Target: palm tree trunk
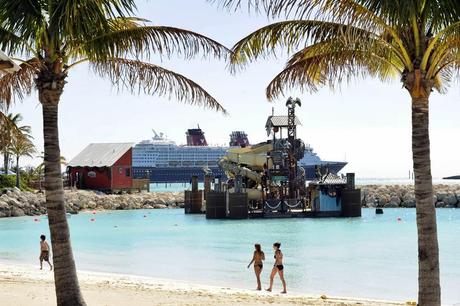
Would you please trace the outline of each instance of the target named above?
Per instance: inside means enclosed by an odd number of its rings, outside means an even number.
[[[19,164],[19,155],[17,155],[16,158],[16,186],[19,190],[20,186],[20,181]]]
[[[39,93],[39,98],[43,108],[44,151],[46,204],[47,208],[52,247],[54,266],[55,287],[58,306],[76,305],[74,306],[86,305],[80,291],[70,239],[70,233],[66,217],[64,193],[61,172],[59,139],[58,134],[58,105],[63,88],[64,82],[56,88],[55,82],[37,80],[37,85]]]
[[[9,167],[9,155],[6,151],[5,149],[3,156],[4,156],[4,172],[7,176],[8,173]]]
[[[413,163],[415,178],[415,191],[417,220],[418,240],[419,276],[419,285],[418,304],[425,306],[434,306],[441,305],[441,297],[439,267],[439,255],[437,235],[436,212],[433,200],[433,191],[431,171],[429,131],[429,101],[428,97],[412,97],[412,141]]]

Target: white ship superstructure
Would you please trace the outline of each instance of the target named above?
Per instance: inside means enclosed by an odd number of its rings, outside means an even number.
[[[224,172],[219,168],[218,163],[219,159],[224,155],[230,146],[208,146],[202,130],[198,129],[189,129],[187,132],[187,145],[177,145],[174,141],[170,140],[162,133],[156,133],[154,130],[154,137],[150,140],[144,140],[134,146],[133,151],[133,173],[135,178],[148,178],[153,182],[189,182],[193,174],[196,175],[202,180],[205,170],[212,172],[214,176],[225,176]],[[342,169],[346,164],[346,162],[327,161],[322,161],[309,145],[306,145],[304,157],[297,164],[305,169],[307,178],[313,178],[315,174],[315,166],[320,165],[328,165],[330,171],[336,173]],[[232,132],[230,144],[244,145],[248,144],[247,135],[243,132]]]

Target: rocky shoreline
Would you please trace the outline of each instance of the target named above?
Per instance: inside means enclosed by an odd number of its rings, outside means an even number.
[[[361,199],[363,207],[376,207],[377,201],[381,207],[392,208],[396,208],[400,207],[407,208],[415,208],[414,185],[365,185],[363,186],[357,186],[357,188],[361,188]],[[436,184],[434,187],[433,201],[438,208],[460,208],[460,185],[454,184],[450,185],[442,184]]]
[[[145,209],[155,209],[176,208],[183,207],[184,197],[183,192],[168,192],[146,193],[148,192],[117,195],[108,195],[100,192],[81,190],[75,191],[65,190],[66,210],[68,213],[75,214],[81,211],[90,210],[122,210]],[[29,216],[46,214],[45,197],[43,193],[24,192],[14,188],[4,190],[0,197],[0,217],[14,217],[27,215]]]
[[[100,192],[80,190],[76,191],[65,190],[66,206],[67,213],[75,214],[81,211],[90,210],[117,210],[150,209],[183,208],[184,196],[183,192],[165,192],[139,193],[116,195],[108,195]],[[363,207],[376,207],[378,198],[379,206],[387,208],[396,208],[400,207],[411,208],[415,207],[414,187],[410,185],[366,185],[357,187],[361,189],[361,199]],[[0,218],[5,217],[29,216],[46,214],[45,197],[43,193],[24,192],[14,188],[3,190],[0,196]],[[460,208],[460,185],[435,185],[433,200],[437,207],[442,208]]]

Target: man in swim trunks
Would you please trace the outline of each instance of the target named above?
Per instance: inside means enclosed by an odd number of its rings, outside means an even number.
[[[42,270],[42,265],[44,260],[45,261],[49,264],[50,268],[50,272],[53,268],[53,267],[49,260],[49,251],[50,249],[48,244],[46,241],[46,237],[45,235],[41,235],[40,238],[40,258],[39,256],[40,264],[40,270]]]

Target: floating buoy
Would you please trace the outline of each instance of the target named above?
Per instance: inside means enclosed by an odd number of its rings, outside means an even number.
[[[399,217],[398,216],[397,221],[401,221],[403,220]]]
[[[93,222],[95,221],[95,218],[91,218],[90,221]]]

